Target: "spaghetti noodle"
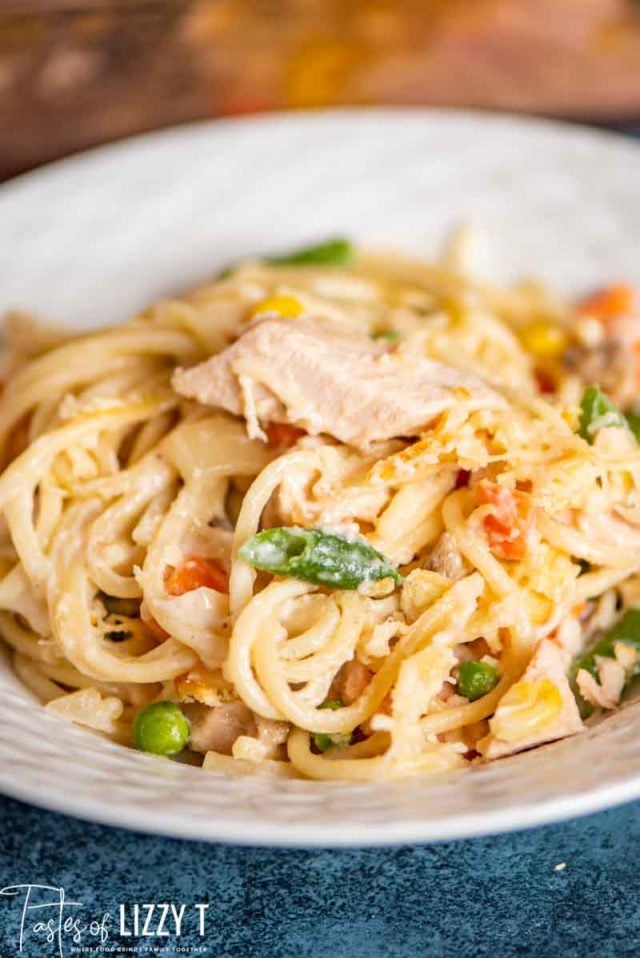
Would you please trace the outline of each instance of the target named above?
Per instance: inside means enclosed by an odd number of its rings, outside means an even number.
[[[627,297],[592,296],[581,306],[562,303],[533,283],[503,290],[472,280],[451,252],[442,266],[340,245],[319,256],[245,263],[184,299],[162,302],[120,327],[78,336],[27,335],[15,316],[8,324],[7,378],[0,404],[0,445],[5,466],[0,478],[0,634],[12,652],[16,673],[50,711],[119,742],[167,754],[179,752],[208,768],[331,779],[378,780],[464,767],[578,732],[587,711],[615,706],[637,666],[637,638],[630,626],[581,668],[578,656],[639,602],[640,593],[640,454],[626,376],[622,412],[599,390],[584,398],[594,367],[622,343],[631,357],[640,342],[640,320]],[[175,706],[187,721],[181,739],[171,726]],[[145,713],[145,738],[135,732]]]

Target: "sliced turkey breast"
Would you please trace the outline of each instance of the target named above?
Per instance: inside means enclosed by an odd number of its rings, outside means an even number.
[[[253,324],[227,349],[194,368],[176,370],[172,387],[181,395],[247,418],[248,423],[285,422],[302,428],[311,434],[325,434],[364,450],[376,441],[418,435],[441,413],[458,402],[474,408],[503,406],[505,399],[478,378],[413,352],[406,346],[394,347],[343,332],[337,325],[303,317],[298,319],[268,318]]]

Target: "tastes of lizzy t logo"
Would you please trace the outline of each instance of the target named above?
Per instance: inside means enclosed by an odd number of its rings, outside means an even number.
[[[207,904],[142,903],[119,904],[113,912],[107,911],[98,917],[88,916],[82,902],[69,898],[63,887],[35,884],[18,884],[0,888],[0,896],[5,896],[15,919],[15,954],[31,958],[66,958],[67,954],[160,954],[171,946],[172,952],[190,955],[206,951],[204,945],[181,945],[176,941],[186,935],[191,941],[205,938]],[[6,929],[11,926],[11,921],[2,923]]]

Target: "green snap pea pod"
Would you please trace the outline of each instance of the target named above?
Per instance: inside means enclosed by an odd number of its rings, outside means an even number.
[[[352,261],[354,251],[353,246],[348,239],[337,237],[316,245],[310,246],[294,251],[285,254],[265,257],[263,261],[270,265],[297,266],[313,266],[317,265],[340,266],[346,266]]]
[[[350,264],[354,255],[354,248],[350,241],[344,238],[333,238],[325,242],[280,255],[261,257],[260,261],[268,265],[281,266],[346,266]],[[217,276],[218,282],[232,275],[239,264],[232,264],[222,269]]]
[[[500,678],[497,668],[491,664],[480,660],[472,660],[461,663],[458,669],[457,685],[459,694],[473,701],[489,693],[495,686]]]
[[[625,684],[625,689],[632,680],[640,674],[640,608],[633,608],[626,611],[619,620],[586,651],[574,659],[570,672],[570,676],[582,715],[586,717],[593,712],[593,707],[583,699],[578,690],[576,683],[577,675],[580,670],[586,670],[599,682],[598,658],[615,658],[615,647],[617,643],[628,645],[637,650],[639,654],[635,665],[628,673]]]
[[[138,712],[134,721],[133,730],[133,737],[136,748],[154,754],[166,756],[176,755],[184,749],[188,742],[190,734],[190,724],[179,707],[174,703],[167,701],[162,701],[153,704]]]
[[[320,752],[324,752],[332,748],[339,747],[344,747],[352,743],[352,733],[335,733],[331,734],[323,733],[314,733],[313,738],[314,743]],[[327,700],[318,708],[336,710],[343,707],[343,702],[337,698],[332,700]]]
[[[349,240],[338,237],[313,246],[306,246],[302,249],[294,250],[290,253],[284,253],[278,256],[264,256],[260,258],[260,263],[265,263],[269,266],[347,266],[351,263],[354,253],[353,246]],[[218,280],[228,279],[240,264],[234,263],[230,266],[226,266],[216,275]]]
[[[640,443],[640,412],[633,411],[625,413],[628,426],[636,439],[636,441]]]
[[[584,391],[580,404],[579,435],[588,442],[592,444],[599,429],[605,427],[628,428],[628,423],[625,417],[608,397],[601,390],[599,386],[593,384]]]
[[[246,542],[239,550],[240,557],[259,570],[324,586],[348,590],[357,589],[362,583],[390,578],[398,585],[402,580],[394,565],[363,539],[351,540],[337,534],[325,532],[317,528],[307,529],[296,527],[278,527],[262,531]]]

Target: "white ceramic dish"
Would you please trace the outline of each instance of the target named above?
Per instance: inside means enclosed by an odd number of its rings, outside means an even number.
[[[535,273],[566,290],[585,288],[614,277],[640,282],[640,193],[632,175],[640,160],[640,146],[602,133],[544,122],[451,112],[374,110],[318,113],[195,125],[142,137],[73,158],[6,185],[0,191],[0,306],[30,309],[78,328],[119,321],[154,298],[205,279],[220,265],[241,256],[343,232],[367,243],[431,252],[451,227],[467,220],[483,226],[495,252],[488,271],[504,278]],[[640,708],[632,704],[579,737],[471,771],[386,785],[292,782],[254,777],[226,778],[112,746],[47,714],[29,698],[0,655],[0,786],[6,794],[53,809],[106,823],[194,838],[261,844],[333,845],[431,841],[529,826],[587,812],[640,796]]]

